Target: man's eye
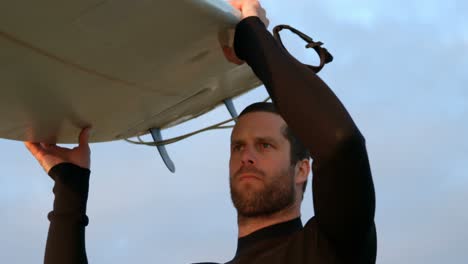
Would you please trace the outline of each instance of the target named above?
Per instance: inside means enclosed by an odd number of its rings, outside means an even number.
[[[241,146],[239,145],[233,145],[232,147],[232,151],[239,151],[241,148]]]
[[[272,147],[271,144],[267,143],[263,143],[260,145],[264,148],[271,148]]]

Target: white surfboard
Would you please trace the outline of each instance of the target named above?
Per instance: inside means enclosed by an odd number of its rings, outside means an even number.
[[[247,65],[239,66],[227,62],[222,53],[218,38],[234,27],[239,20],[239,13],[223,0],[86,0],[74,1],[52,0],[17,0],[0,2],[0,137],[14,140],[56,143],[75,143],[81,127],[93,126],[92,142],[118,140],[145,133],[152,128],[165,128],[193,118],[212,109],[228,98],[234,97],[261,84]]]

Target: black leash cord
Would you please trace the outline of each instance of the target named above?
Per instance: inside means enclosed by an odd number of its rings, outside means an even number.
[[[329,53],[327,49],[322,47],[323,43],[319,41],[316,42],[310,37],[296,29],[288,25],[277,25],[273,30],[274,38],[280,43],[281,47],[287,51],[281,40],[279,33],[282,29],[287,29],[294,33],[300,37],[306,42],[309,43],[304,47],[314,49],[318,55],[320,59],[320,66],[315,66],[304,64],[317,74],[325,65],[333,60],[333,56]]]

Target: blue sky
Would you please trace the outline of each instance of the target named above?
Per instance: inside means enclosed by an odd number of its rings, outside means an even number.
[[[273,25],[284,23],[294,26],[316,39],[323,41],[336,58],[320,74],[343,102],[366,138],[377,195],[378,263],[465,263],[468,258],[468,202],[468,121],[468,73],[468,3],[460,0],[436,1],[293,1],[263,1]],[[201,261],[226,261],[231,259],[235,251],[237,237],[236,216],[229,197],[228,180],[229,130],[208,132],[169,146],[169,150],[177,168],[176,174],[169,173],[154,148],[131,145],[122,141],[92,144],[92,175],[88,206],[87,249],[90,263],[187,263]],[[42,261],[48,225],[47,214],[52,208],[52,182],[20,142],[0,139],[0,161],[2,165],[0,201],[0,256],[5,263],[38,263]],[[229,114],[223,107],[200,118],[163,132],[168,136],[181,134],[227,118]],[[285,40],[295,56],[306,62],[315,61],[314,53],[303,49],[303,43],[292,37]],[[261,87],[233,100],[238,109],[266,97],[265,89]],[[313,216],[310,188],[303,202],[303,220]]]

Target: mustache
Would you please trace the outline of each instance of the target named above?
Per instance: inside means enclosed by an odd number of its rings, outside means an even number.
[[[234,178],[238,178],[240,175],[248,173],[259,175],[263,177],[265,176],[265,173],[261,170],[255,167],[247,166],[249,167],[242,167],[234,174]]]

